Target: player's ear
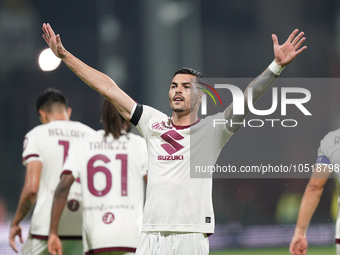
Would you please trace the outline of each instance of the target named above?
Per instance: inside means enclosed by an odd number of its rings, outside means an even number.
[[[202,101],[202,95],[199,95],[197,99],[197,104],[200,105]]]
[[[73,108],[69,107],[67,109],[67,115],[69,119],[71,117],[72,109]]]
[[[199,91],[198,92],[198,96],[197,100],[198,104],[201,104],[203,95],[204,95],[204,92],[202,90],[198,89]]]
[[[44,124],[48,123],[48,117],[46,112],[40,109],[38,112],[39,114],[39,118],[42,124]]]

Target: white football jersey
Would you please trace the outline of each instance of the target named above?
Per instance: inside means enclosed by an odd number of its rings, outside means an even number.
[[[149,163],[147,192],[143,220],[143,226],[142,231],[159,231],[214,233],[214,216],[212,202],[212,178],[190,178],[190,161],[198,166],[207,165],[214,166],[222,148],[232,135],[227,129],[225,125],[218,125],[213,128],[213,119],[224,119],[224,113],[219,113],[201,120],[200,119],[190,126],[177,126],[172,123],[167,115],[151,107],[138,105],[135,110],[130,121],[134,124],[138,123],[137,127],[147,141]]]
[[[340,129],[330,132],[320,141],[320,146],[318,150],[318,156],[315,164],[323,164],[332,165],[333,169],[334,179],[336,183],[338,195],[338,211],[336,225],[336,234],[335,238],[340,240],[340,168]]]
[[[137,246],[139,237],[141,232],[144,198],[144,181],[143,177],[147,174],[147,150],[145,140],[141,137],[130,133],[123,135],[118,139],[114,139],[111,134],[104,140],[104,131],[100,130],[95,135],[88,137],[74,146],[72,145],[70,151],[69,156],[64,166],[64,173],[71,172],[75,178],[80,177],[83,197],[83,232],[84,252],[95,253],[99,252],[122,251],[134,252]]]
[[[79,122],[63,120],[56,120],[43,125],[39,125],[26,134],[24,141],[23,156],[23,163],[25,166],[32,161],[41,161],[42,165],[41,175],[36,203],[31,220],[30,232],[34,238],[47,239],[49,234],[51,215],[54,193],[59,182],[62,171],[62,167],[67,156],[70,144],[76,140],[80,140],[86,136],[95,132],[93,129]],[[70,239],[77,239],[81,238],[82,230],[81,193],[80,184],[76,182],[72,186],[68,198],[67,203],[62,214],[58,230],[58,234],[63,238]]]

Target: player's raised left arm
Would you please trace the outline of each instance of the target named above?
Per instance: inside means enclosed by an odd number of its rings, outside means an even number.
[[[244,108],[245,110],[243,115],[233,115],[233,103],[231,103],[225,111],[225,119],[228,120],[227,127],[230,132],[234,132],[243,124],[231,124],[234,123],[242,123],[250,111],[248,107],[247,99],[248,95],[248,90],[252,87],[252,100],[253,104],[257,101],[272,84],[278,76],[284,67],[294,60],[296,56],[303,52],[308,47],[306,46],[301,47],[303,43],[306,39],[303,32],[298,33],[299,29],[295,29],[292,33],[288,38],[284,44],[280,45],[278,44],[278,40],[275,34],[272,35],[273,45],[275,58],[268,68],[251,82],[246,89],[244,93]]]
[[[63,174],[55,192],[52,209],[50,229],[48,243],[48,250],[50,254],[54,255],[59,254],[57,255],[62,255],[62,245],[57,233],[58,229],[59,221],[63,210],[66,203],[67,197],[69,193],[70,188],[75,179],[72,174]]]

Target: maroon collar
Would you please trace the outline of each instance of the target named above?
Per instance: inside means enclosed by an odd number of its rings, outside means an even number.
[[[180,130],[186,129],[199,123],[201,119],[198,119],[197,121],[190,125],[183,126],[175,125],[172,121],[171,119],[171,121],[172,125],[175,129]]]

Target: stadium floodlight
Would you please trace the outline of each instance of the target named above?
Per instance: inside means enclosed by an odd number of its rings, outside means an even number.
[[[38,59],[40,68],[44,71],[51,71],[56,69],[59,65],[61,61],[59,58],[54,55],[54,54],[49,47],[40,53],[39,60]]]

